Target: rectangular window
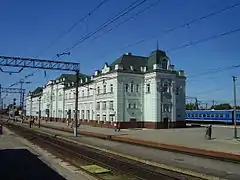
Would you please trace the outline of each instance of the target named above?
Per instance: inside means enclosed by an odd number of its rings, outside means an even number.
[[[87,110],[87,119],[90,120],[90,110]]]
[[[113,84],[110,84],[110,92],[113,93]]]
[[[114,121],[114,115],[110,114],[112,115],[109,115],[109,119],[110,121]]]
[[[137,83],[136,88],[136,92],[139,92],[139,85]]]
[[[147,90],[146,88],[147,93],[150,93],[150,84],[147,84],[146,86]]]
[[[112,111],[113,107],[113,101],[109,101],[109,109],[111,109]]]
[[[105,100],[102,104],[102,110],[106,110],[106,102]]]
[[[103,115],[103,121],[106,121],[106,115]]]
[[[96,109],[99,110],[100,108],[100,102],[97,102]]]
[[[125,86],[125,91],[128,92],[129,90],[129,85],[127,83]]]
[[[97,87],[97,94],[100,94],[100,87]]]
[[[128,107],[129,108],[131,108],[131,104],[129,102]]]
[[[84,97],[84,90],[82,90],[82,97]]]
[[[97,115],[97,119],[99,122],[100,118],[100,115],[98,113]]]
[[[135,109],[137,108],[136,103],[133,104],[133,105],[134,110]]]
[[[84,114],[84,110],[82,110],[81,113],[81,119],[84,119],[85,118]]]
[[[103,93],[106,94],[106,85],[103,85]]]
[[[130,86],[131,93],[132,92],[134,92],[134,86],[133,81]]]
[[[90,89],[88,87],[87,91],[87,95],[88,97],[90,93]]]

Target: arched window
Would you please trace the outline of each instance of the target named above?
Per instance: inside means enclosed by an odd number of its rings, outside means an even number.
[[[130,89],[132,93],[134,90],[134,85],[133,80],[130,85]]]
[[[167,69],[168,62],[167,59],[163,59],[162,62],[162,69]]]

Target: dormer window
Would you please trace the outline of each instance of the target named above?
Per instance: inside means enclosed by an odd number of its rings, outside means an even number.
[[[168,61],[165,59],[163,59],[162,62],[162,69],[167,69],[167,67]]]

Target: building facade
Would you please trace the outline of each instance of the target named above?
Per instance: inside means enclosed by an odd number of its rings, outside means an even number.
[[[121,126],[125,128],[133,127],[160,128],[176,127],[185,125],[185,100],[186,78],[183,70],[176,71],[170,61],[165,52],[160,50],[156,50],[151,53],[149,57],[136,56],[129,53],[123,55],[109,65],[105,63],[102,69],[95,71],[94,75],[90,76],[84,74],[80,74],[78,108],[78,119],[84,123],[105,126],[109,126],[114,122],[121,122]],[[40,108],[41,117],[58,120],[64,120],[67,118],[73,119],[75,111],[75,100],[76,78],[75,74],[63,74],[55,80],[47,82],[42,88],[38,88],[33,92],[28,94],[26,105],[26,111],[28,116],[37,116]]]

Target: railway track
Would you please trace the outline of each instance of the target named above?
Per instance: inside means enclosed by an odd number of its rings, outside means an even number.
[[[115,175],[119,177],[114,179],[147,180],[156,180],[160,179],[167,180],[185,180],[189,179],[194,180],[201,179],[195,177],[155,167],[124,158],[98,150],[94,149],[84,146],[80,146],[76,144],[61,140],[53,136],[46,135],[46,134],[34,131],[24,127],[11,124],[6,124],[5,126],[19,135],[55,155],[61,159],[68,162],[81,169],[82,165],[96,164],[97,165],[105,168],[111,170],[111,175],[113,176]],[[106,175],[98,174],[90,174],[99,179],[110,179]]]

